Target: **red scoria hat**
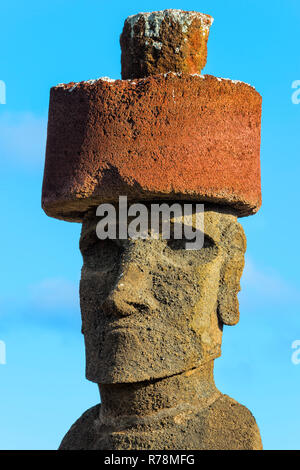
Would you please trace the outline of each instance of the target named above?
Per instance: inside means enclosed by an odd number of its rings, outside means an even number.
[[[261,205],[260,161],[261,95],[247,83],[200,74],[206,62],[207,41],[212,18],[197,12],[184,12],[180,10],[166,10],[159,12],[143,13],[127,18],[121,37],[122,55],[122,80],[103,78],[77,83],[61,84],[51,89],[45,166],[41,205],[48,216],[69,221],[81,221],[85,212],[91,208],[105,202],[117,202],[120,195],[127,196],[129,201],[189,201],[213,203],[229,207],[240,217],[255,214]]]

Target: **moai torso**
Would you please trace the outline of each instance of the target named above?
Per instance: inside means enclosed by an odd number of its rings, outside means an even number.
[[[83,262],[80,290],[82,322],[86,353],[86,378],[98,385],[102,404],[87,410],[71,428],[62,441],[60,449],[175,449],[262,449],[261,438],[254,418],[249,410],[217,389],[213,377],[214,360],[221,355],[223,325],[235,325],[239,319],[238,295],[246,247],[246,238],[237,218],[255,213],[261,205],[259,152],[260,142],[261,97],[250,85],[199,74],[206,63],[206,44],[212,17],[194,12],[166,11],[140,14],[126,20],[121,38],[122,52],[122,80],[102,79],[54,87],[51,91],[45,171],[43,189],[43,208],[49,216],[82,223],[80,246]],[[96,207],[103,203],[113,203],[117,208],[119,196],[128,196],[128,201],[144,203],[149,207],[151,202],[204,203],[204,243],[202,249],[186,250],[184,240],[164,239],[160,232],[157,239],[98,239]]]
[[[233,399],[216,391],[213,397],[195,407],[188,407],[180,406],[174,409],[166,409],[142,416],[128,416],[124,418],[110,416],[106,419],[102,417],[101,404],[87,410],[73,425],[64,438],[60,446],[60,450],[130,450],[134,449],[143,450],[262,450],[262,444],[259,430],[254,417],[248,409]]]

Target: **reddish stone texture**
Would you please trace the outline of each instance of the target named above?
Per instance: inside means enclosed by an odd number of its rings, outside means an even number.
[[[206,64],[207,56],[207,43],[210,27],[213,21],[211,16],[192,11],[170,10],[166,10],[148,13],[140,13],[127,18],[120,39],[122,52],[121,59],[123,79],[140,78],[167,72],[200,73]]]
[[[42,200],[43,208],[49,216],[72,221],[80,221],[85,211],[99,203],[118,201],[118,195],[127,195],[129,200],[184,200],[216,203],[231,207],[239,217],[255,213],[261,205],[260,158],[261,96],[248,84],[208,76],[179,75],[168,73],[132,81],[123,80],[109,81],[104,79],[76,84],[61,85],[51,89],[46,157]]]

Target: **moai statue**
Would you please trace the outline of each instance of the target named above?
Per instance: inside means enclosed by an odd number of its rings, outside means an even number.
[[[43,188],[43,208],[49,216],[82,223],[80,247],[84,261],[80,286],[82,325],[86,350],[86,377],[100,387],[101,403],[85,412],[70,429],[62,441],[60,449],[172,449],[262,449],[261,438],[255,419],[249,410],[216,388],[213,376],[214,360],[220,356],[223,325],[235,325],[239,319],[238,295],[246,247],[246,238],[237,218],[254,214],[261,206],[260,173],[260,142],[261,98],[254,88],[244,83],[200,74],[206,62],[206,45],[212,18],[201,13],[167,10],[159,12],[137,14],[127,19],[121,36],[122,58],[122,80],[102,79],[59,85],[51,89],[46,160]],[[101,240],[97,236],[97,206],[103,203],[118,204],[119,196],[127,196],[129,203],[145,203],[149,208],[152,202],[179,203],[204,203],[204,246],[198,250],[186,250],[184,240],[157,238],[137,239],[133,237]]]

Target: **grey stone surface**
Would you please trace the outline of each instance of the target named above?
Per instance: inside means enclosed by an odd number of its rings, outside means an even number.
[[[83,222],[80,246],[84,261],[80,289],[82,324],[86,350],[86,377],[99,385],[102,404],[87,411],[72,427],[63,440],[60,449],[261,449],[261,441],[258,427],[250,411],[218,390],[213,380],[213,360],[220,356],[223,326],[237,324],[239,316],[237,295],[240,289],[240,278],[243,270],[246,241],[243,229],[233,214],[213,208],[205,211],[204,247],[200,250],[186,251],[182,240],[99,240],[96,235],[96,223],[100,220],[90,213]]]

